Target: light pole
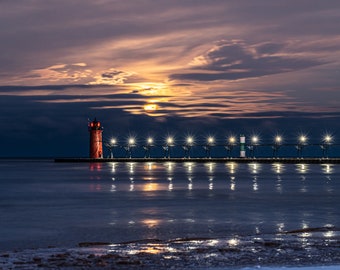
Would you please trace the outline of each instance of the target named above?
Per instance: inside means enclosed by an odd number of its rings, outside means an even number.
[[[215,140],[214,137],[210,136],[208,136],[206,140],[206,144],[203,146],[205,150],[206,158],[211,158],[211,149],[214,144],[215,144]]]
[[[154,145],[154,141],[152,137],[148,137],[146,141],[146,145],[143,146],[143,147],[145,151],[144,158],[150,158],[151,154],[150,151],[151,153],[151,149]]]
[[[250,151],[250,156],[253,158],[255,158],[255,150],[256,148],[259,144],[259,140],[258,136],[252,136],[250,144],[248,147]]]
[[[113,154],[114,148],[115,147],[117,146],[117,142],[116,138],[111,138],[108,144],[108,146],[110,153],[110,158],[113,158],[114,156],[114,152]]]
[[[129,137],[127,143],[127,145],[125,147],[126,153],[126,157],[132,158],[132,150],[136,145],[136,141],[134,137]]]
[[[174,145],[174,138],[170,136],[166,138],[165,145],[163,146],[164,154],[164,158],[170,158],[171,156],[171,147],[175,146]]]
[[[183,144],[184,153],[184,157],[190,158],[190,152],[192,147],[194,143],[194,138],[192,136],[188,136],[186,139],[184,146]]]
[[[111,138],[110,140],[105,142],[104,144],[108,149],[110,153],[108,157],[109,158],[113,158],[114,156],[114,147],[118,146],[117,145],[117,139],[115,138]]]
[[[273,153],[273,157],[277,158],[278,154],[278,151],[279,149],[282,145],[283,140],[281,136],[280,135],[276,135],[278,136],[275,136],[274,140],[274,144],[272,145]]]
[[[233,149],[236,144],[236,138],[234,136],[230,136],[228,139],[227,144],[225,147],[226,148],[228,157],[231,158],[231,154]]]
[[[322,151],[322,154],[323,158],[328,158],[328,153],[330,146],[332,143],[333,139],[331,135],[326,134],[323,138],[322,141],[321,147]]]
[[[302,156],[302,152],[303,148],[307,145],[307,142],[308,138],[304,135],[300,135],[298,139],[298,144],[296,146],[298,158],[301,158]]]

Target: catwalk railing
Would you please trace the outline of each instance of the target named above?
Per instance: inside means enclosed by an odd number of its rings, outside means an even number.
[[[240,143],[184,143],[186,142],[177,144],[173,143],[137,143],[134,141],[133,143],[119,144],[118,143],[112,144],[107,142],[103,143],[106,149],[104,157],[107,158],[189,158],[236,158],[240,157]],[[305,158],[303,157],[320,158],[336,157],[340,156],[340,144],[328,143],[323,142],[321,143],[249,143],[245,145],[246,155],[247,158],[285,158],[289,157],[294,158]]]

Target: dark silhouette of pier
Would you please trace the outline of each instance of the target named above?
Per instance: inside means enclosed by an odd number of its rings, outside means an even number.
[[[203,158],[154,158],[149,158],[56,158],[54,162],[118,162],[171,162],[182,163],[186,162],[207,163],[207,162],[224,163],[232,162],[239,163],[268,163],[301,164],[340,164],[340,158],[315,158],[311,157],[305,158],[251,158]]]

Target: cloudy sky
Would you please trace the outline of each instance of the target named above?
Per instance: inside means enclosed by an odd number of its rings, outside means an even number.
[[[129,133],[133,133],[141,140],[150,132],[161,138],[167,133],[174,133],[179,139],[189,132],[199,137],[212,133],[222,140],[231,132],[235,134],[257,132],[268,138],[279,132],[294,140],[299,132],[305,132],[317,142],[325,132],[331,132],[340,139],[340,75],[340,2],[336,0],[288,0],[282,1],[254,0],[128,0],[66,0],[0,0],[0,117],[3,127],[0,136],[0,156],[86,156],[88,152],[87,119],[96,117],[104,124],[104,139],[117,135],[122,141]]]

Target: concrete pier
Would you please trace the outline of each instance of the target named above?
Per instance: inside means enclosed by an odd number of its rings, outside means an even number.
[[[73,163],[82,162],[172,162],[181,163],[188,162],[205,163],[209,162],[224,163],[232,162],[239,163],[272,163],[295,164],[340,164],[340,158],[311,158],[307,157],[305,158],[55,158],[55,162],[75,162]]]

